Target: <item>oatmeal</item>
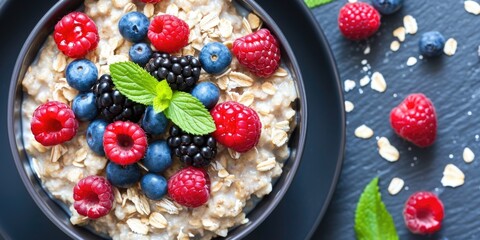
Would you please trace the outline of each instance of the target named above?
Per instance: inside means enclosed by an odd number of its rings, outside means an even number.
[[[144,194],[139,183],[127,188],[112,187],[114,205],[107,215],[94,220],[79,214],[75,208],[72,190],[81,179],[92,175],[105,176],[108,159],[92,151],[87,143],[86,131],[89,126],[89,121],[80,121],[76,134],[70,141],[54,146],[44,146],[36,141],[29,127],[32,115],[38,106],[49,101],[56,101],[71,105],[78,93],[66,80],[65,69],[73,60],[59,51],[53,37],[49,36],[35,61],[29,68],[22,82],[25,95],[22,107],[24,144],[31,159],[32,167],[44,186],[53,196],[69,206],[72,225],[87,225],[100,233],[109,235],[114,239],[187,239],[192,238],[209,239],[215,236],[227,236],[229,228],[249,222],[245,211],[252,197],[261,198],[272,191],[272,180],[281,175],[284,161],[291,155],[287,145],[289,136],[295,125],[296,111],[290,106],[297,96],[295,83],[287,70],[280,67],[269,78],[259,78],[244,68],[234,56],[226,72],[216,75],[201,71],[198,82],[212,82],[220,89],[219,103],[234,101],[252,109],[257,113],[261,124],[261,134],[255,148],[241,153],[217,143],[216,157],[205,168],[210,180],[210,195],[206,204],[193,208],[183,206],[172,199],[168,194],[158,200],[152,200]],[[231,49],[235,40],[262,28],[262,20],[253,14],[241,16],[229,0],[164,0],[156,4],[149,4],[128,0],[86,0],[84,12],[96,23],[100,39],[95,50],[88,53],[85,57],[95,64],[99,76],[110,73],[110,65],[130,60],[129,53],[132,43],[124,39],[118,30],[118,22],[127,12],[139,12],[151,19],[158,15],[169,14],[185,21],[190,29],[187,45],[171,55],[192,55],[196,57],[207,43],[219,42]],[[185,166],[180,160],[173,157],[173,164],[162,174],[167,180]],[[139,168],[146,172],[148,168],[138,161]],[[166,140],[170,134],[164,133],[161,138]]]

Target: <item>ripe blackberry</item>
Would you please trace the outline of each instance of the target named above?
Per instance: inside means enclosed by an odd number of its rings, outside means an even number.
[[[145,110],[145,106],[141,104],[136,103],[132,101],[123,95],[120,91],[116,90],[110,75],[104,73],[97,81],[93,87],[93,91],[96,97],[96,105],[99,111],[100,117],[104,119],[109,122],[120,121],[127,121],[138,122]]]
[[[190,91],[194,86],[198,80],[200,75],[201,68],[201,64],[199,60],[191,55],[181,56],[172,56],[167,53],[162,53],[156,52],[152,54],[152,57],[146,65],[145,68],[149,73],[160,81],[166,79],[170,87],[174,90],[186,91]]]
[[[215,157],[217,152],[216,141],[211,135],[197,136],[182,132],[181,129],[176,126],[172,126],[170,129],[170,136],[167,140],[167,144],[172,150],[173,154],[180,158],[181,161],[188,165],[192,165],[195,167],[200,167],[207,166]]]

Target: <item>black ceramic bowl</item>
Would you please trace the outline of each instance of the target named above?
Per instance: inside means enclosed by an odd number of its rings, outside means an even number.
[[[60,1],[48,11],[38,23],[27,39],[16,62],[11,81],[9,93],[8,112],[8,130],[10,145],[18,171],[26,188],[38,206],[53,223],[71,237],[77,239],[100,239],[101,237],[85,228],[72,225],[69,220],[69,213],[65,211],[65,206],[50,197],[33,172],[23,143],[21,115],[23,94],[21,82],[29,65],[33,62],[37,54],[47,38],[53,31],[54,26],[58,20],[68,13],[82,7],[83,0],[69,0],[67,1]],[[280,201],[289,187],[299,165],[306,138],[307,114],[307,109],[305,91],[298,65],[294,55],[284,36],[278,27],[265,11],[260,8],[253,0],[233,0],[238,7],[253,11],[263,19],[264,23],[277,37],[282,47],[282,61],[290,71],[296,81],[299,98],[295,105],[297,112],[296,118],[297,126],[288,142],[292,151],[289,159],[283,167],[283,172],[274,185],[271,193],[263,198],[254,209],[248,215],[250,222],[235,228],[230,231],[226,239],[240,239],[246,236],[254,229],[270,214]]]

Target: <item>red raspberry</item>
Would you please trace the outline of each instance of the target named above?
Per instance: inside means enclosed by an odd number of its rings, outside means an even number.
[[[75,117],[74,113],[69,106],[63,103],[55,101],[50,101],[38,107],[34,112],[31,121],[31,130],[36,140],[44,146],[50,146],[60,144],[70,140],[76,135],[78,127],[78,122]]]
[[[407,140],[420,147],[426,147],[432,145],[435,141],[437,129],[437,120],[434,105],[424,94],[416,93],[418,94],[412,94],[406,97],[397,107],[393,108],[390,114],[390,122],[393,129],[398,135]]]
[[[168,193],[173,200],[182,205],[187,207],[194,208],[198,207],[204,204],[208,201],[210,193],[210,181],[207,172],[203,169],[192,167],[191,166],[186,168],[182,169],[171,177],[168,181]]]
[[[258,143],[261,133],[261,129],[262,125],[257,113],[252,109],[237,102],[229,101],[217,105],[212,109],[211,114],[216,126],[216,130],[212,135],[218,142],[227,147],[241,153],[249,151],[252,148]]]
[[[162,0],[140,0],[141,2],[146,3],[150,3],[155,4],[161,1]]]
[[[81,215],[89,217],[91,219],[96,219],[103,216],[107,215],[111,209],[113,204],[114,197],[112,188],[108,180],[103,177],[97,176],[89,176],[80,180],[76,185],[73,190],[74,206],[75,210]]]
[[[55,25],[54,34],[54,39],[59,50],[63,52],[67,56],[73,58],[82,58],[90,51],[96,48],[100,39],[96,24],[86,14],[79,12],[72,12],[65,16]]]
[[[165,15],[156,16],[151,22],[148,31],[147,35],[149,39],[153,45],[157,50],[162,52],[171,53],[175,52],[188,45],[188,41],[190,32],[188,24],[184,21],[172,15],[165,14]]]
[[[276,38],[266,29],[260,29],[260,30],[235,40],[232,49],[233,53],[241,64],[254,74],[260,77],[267,78],[271,76],[278,68],[280,63],[281,53]]]
[[[403,212],[405,223],[407,227],[412,233],[421,234],[431,234],[440,230],[441,226],[441,222],[444,217],[444,209],[443,204],[438,197],[434,194],[430,192],[418,192],[411,195],[407,201]]]
[[[135,163],[141,159],[142,159],[146,151],[147,145],[147,138],[143,129],[137,124],[130,122],[117,121],[106,126],[103,138],[104,151],[108,159],[120,165],[127,165]]]
[[[373,35],[379,29],[380,25],[380,15],[376,9],[370,5],[366,3],[360,2],[354,3],[348,3],[341,8],[339,13],[338,20],[339,28],[342,34],[347,38],[351,40],[359,40],[367,38]]]

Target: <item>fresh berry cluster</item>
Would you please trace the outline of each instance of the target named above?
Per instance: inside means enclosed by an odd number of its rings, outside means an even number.
[[[266,28],[235,40],[232,51],[220,42],[207,43],[199,53],[199,59],[193,56],[178,56],[174,54],[188,44],[189,25],[179,18],[167,14],[154,17],[151,21],[140,12],[129,12],[120,19],[118,25],[120,34],[128,41],[133,43],[129,53],[130,60],[138,64],[159,81],[166,80],[171,90],[189,92],[204,106],[207,116],[209,108],[216,130],[212,134],[196,135],[182,129],[168,120],[163,112],[156,112],[153,107],[134,102],[116,86],[117,82],[108,74],[100,75],[95,63],[83,58],[97,47],[99,36],[95,23],[83,13],[73,12],[61,19],[55,28],[54,38],[60,51],[72,58],[78,58],[67,66],[65,73],[68,84],[79,92],[72,103],[72,108],[63,103],[51,101],[39,106],[32,117],[31,128],[36,140],[47,147],[69,141],[77,134],[78,121],[89,122],[86,132],[86,143],[93,152],[109,159],[104,176],[88,176],[79,181],[74,189],[74,207],[79,214],[95,219],[108,214],[113,206],[113,186],[119,188],[139,186],[147,197],[153,200],[159,200],[167,194],[179,204],[192,208],[201,206],[208,202],[210,191],[210,181],[206,168],[217,154],[217,142],[238,152],[246,152],[255,147],[259,140],[262,126],[258,115],[253,109],[236,102],[226,102],[219,104],[220,91],[216,85],[207,81],[197,83],[202,69],[209,74],[217,75],[227,71],[232,61],[232,53],[247,70],[259,77],[269,78],[280,66],[280,48],[276,39]],[[172,165],[173,157],[177,157],[186,166],[168,179],[160,175]],[[160,0],[141,0],[146,3],[156,3]],[[152,52],[152,46],[158,51]]]

